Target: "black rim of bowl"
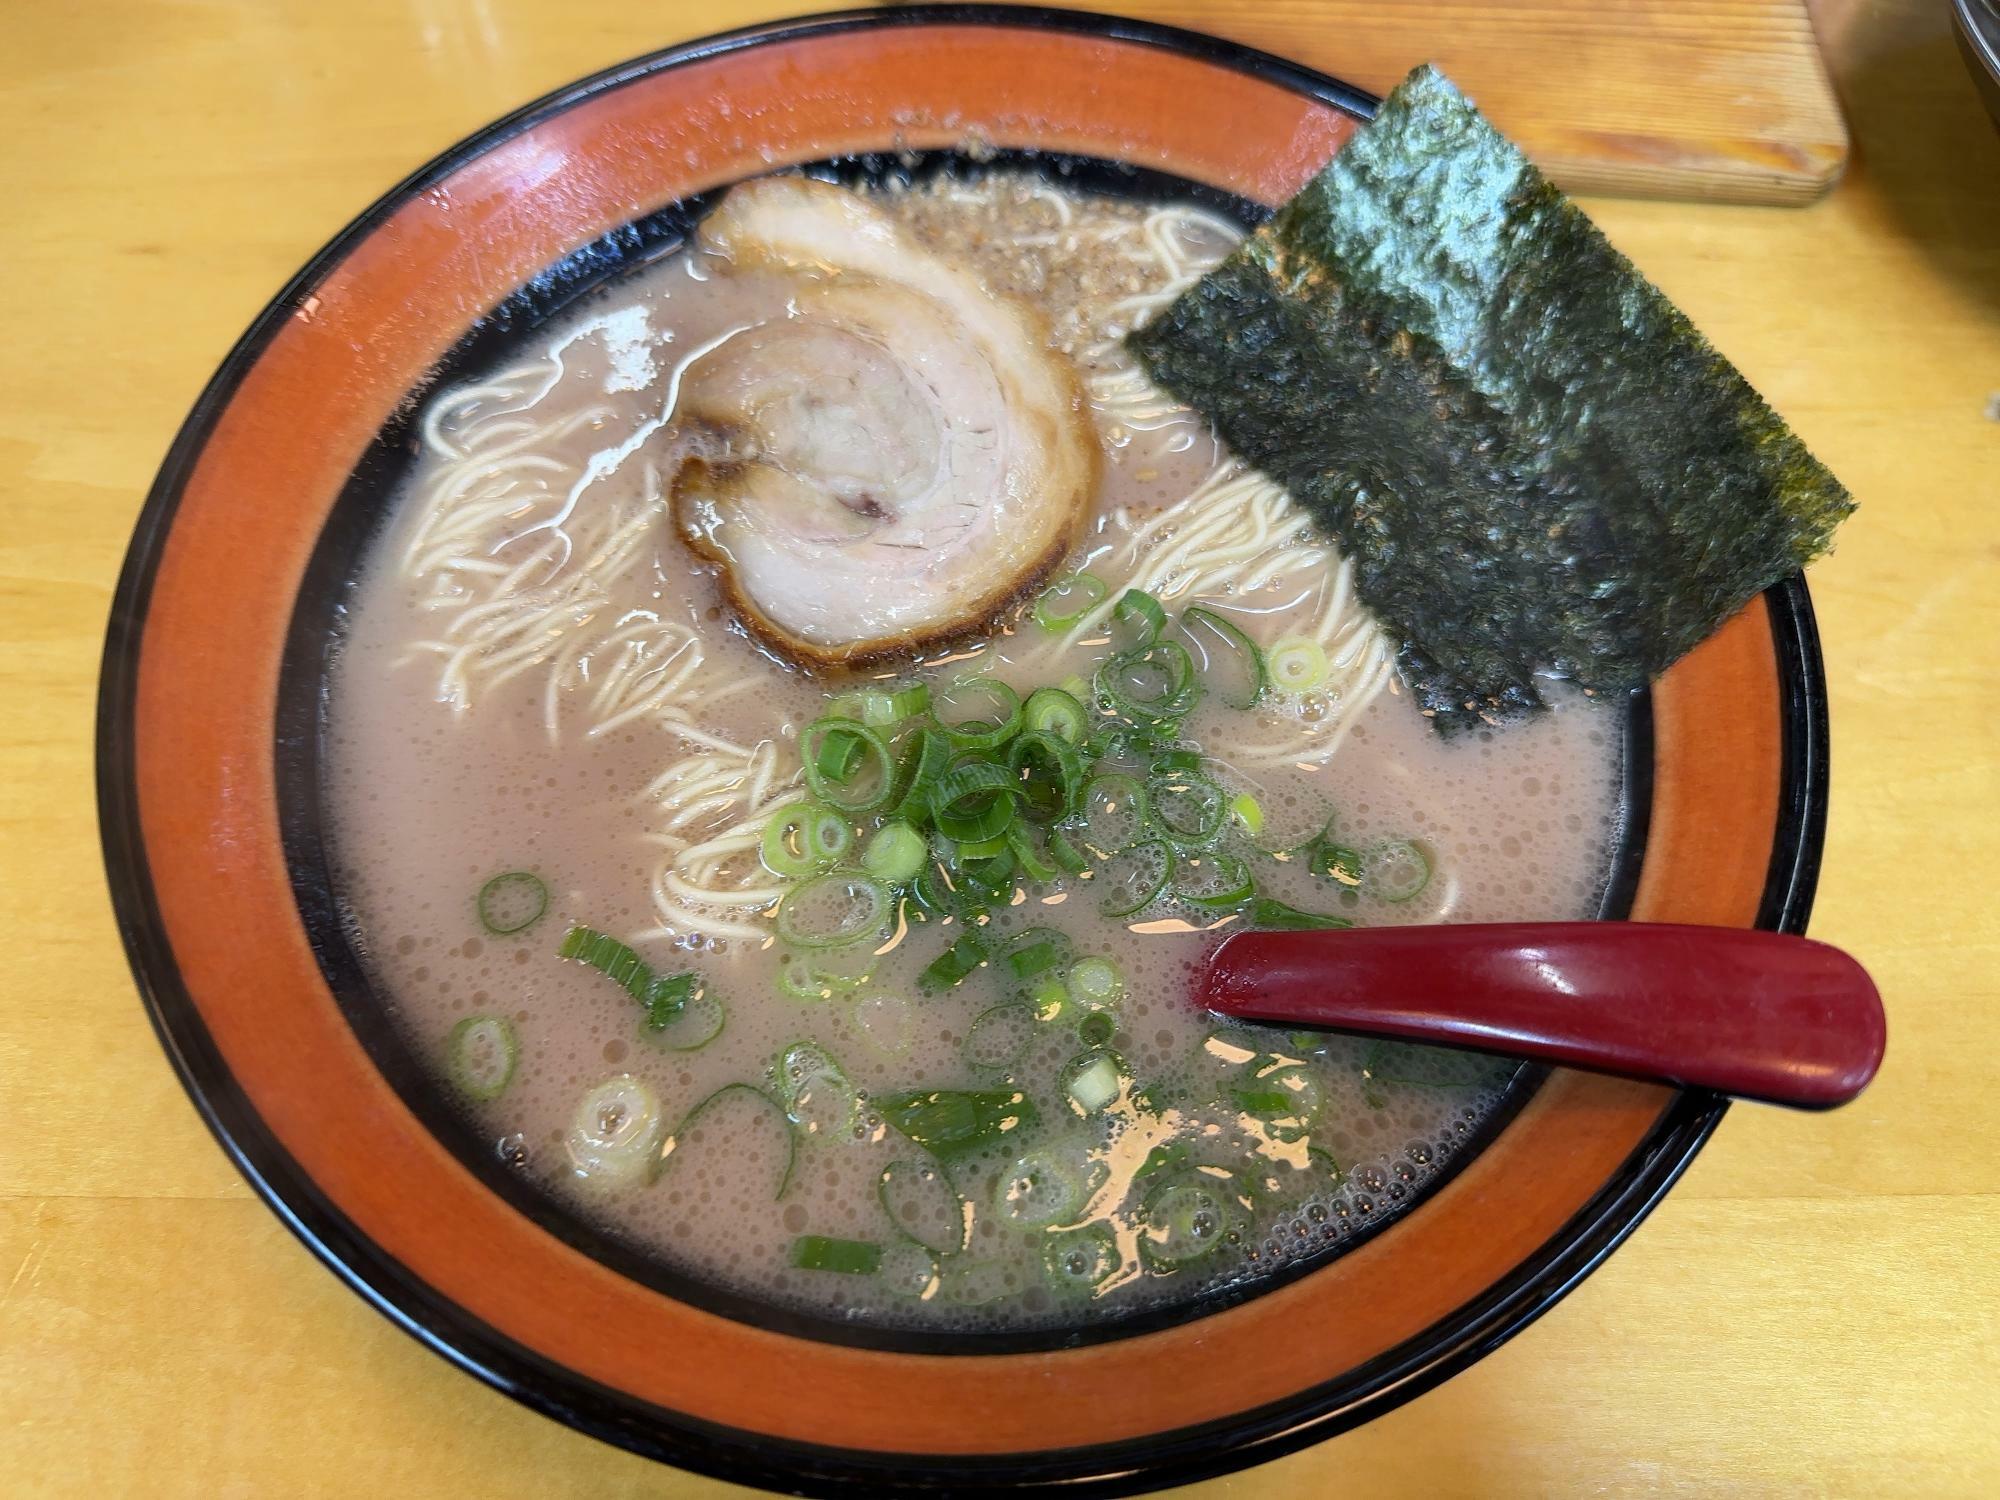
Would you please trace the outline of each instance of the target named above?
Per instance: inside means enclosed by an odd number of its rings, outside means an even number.
[[[1055,1485],[1084,1496],[1127,1494],[1246,1467],[1350,1429],[1436,1385],[1505,1341],[1563,1297],[1633,1230],[1684,1170],[1725,1113],[1727,1100],[1701,1092],[1682,1092],[1613,1179],[1558,1233],[1507,1278],[1418,1337],[1332,1382],[1229,1418],[1145,1439],[1044,1453],[971,1457],[885,1454],[782,1441],[669,1412],[579,1376],[505,1337],[420,1281],[348,1222],[269,1132],[222,1060],[180,979],[155,901],[138,823],[133,736],[139,649],[153,579],[188,473],[235,389],[294,307],[402,202],[524,128],[598,93],[670,68],[770,41],[907,25],[976,24],[1106,36],[1167,50],[1247,73],[1366,119],[1376,104],[1370,95],[1282,59],[1196,32],[1081,12],[943,5],[839,13],[743,29],[663,50],[573,83],[458,143],[378,200],[317,254],[251,325],[204,389],[170,449],[141,513],[114,598],[100,678],[96,765],[101,835],[114,908],[138,986],[163,1047],[211,1132],[260,1196],[312,1252],[391,1321],[458,1366],[534,1410],[637,1453],[735,1481],[788,1491],[884,1496],[917,1493],[973,1495]],[[1796,575],[1765,594],[1778,656],[1783,719],[1781,800],[1758,926],[1802,933],[1816,882],[1826,814],[1828,730],[1823,668],[1805,581]]]

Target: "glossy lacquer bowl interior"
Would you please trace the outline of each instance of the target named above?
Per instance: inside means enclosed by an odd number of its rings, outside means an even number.
[[[1372,101],[1329,78],[1206,37],[1072,13],[937,7],[820,18],[716,38],[636,61],[550,97],[461,144],[389,194],[324,250],[259,318],[199,400],[164,465],[133,540],[107,643],[100,712],[100,800],[110,882],[139,983],[170,1056],[224,1146],[275,1210],[340,1275],[389,1316],[458,1365],[537,1409],[644,1454],[771,1488],[870,1495],[1048,1485],[1083,1493],[1124,1493],[1244,1465],[1338,1432],[1438,1382],[1537,1316],[1618,1243],[1674,1180],[1722,1114],[1716,1098],[1564,1071],[1524,1073],[1481,1149],[1418,1203],[1382,1203],[1380,1223],[1267,1289],[1128,1324],[994,1342],[860,1331],[739,1304],[609,1242],[514,1183],[468,1142],[384,1026],[328,892],[316,799],[322,685],[339,605],[400,459],[412,395],[632,263],[668,250],[716,189],[787,164],[833,162],[854,173],[979,146],[1123,191],[1192,193],[1247,218],[1290,195],[1350,136]],[[1803,583],[1793,580],[1754,603],[1631,705],[1625,846],[1605,915],[1801,930],[1814,883],[1824,811],[1826,734],[1817,647]]]

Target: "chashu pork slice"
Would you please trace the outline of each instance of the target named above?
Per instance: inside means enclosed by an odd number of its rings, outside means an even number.
[[[865,197],[826,183],[780,176],[736,187],[703,225],[703,243],[741,269],[797,277],[796,287],[769,319],[732,335],[687,370],[676,420],[691,437],[673,487],[676,523],[692,548],[720,565],[726,590],[743,619],[772,649],[806,666],[860,665],[947,643],[978,631],[1043,580],[1073,545],[1096,483],[1097,448],[1075,373],[1027,311],[922,247]]]

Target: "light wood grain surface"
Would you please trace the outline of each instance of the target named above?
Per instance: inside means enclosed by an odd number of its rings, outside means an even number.
[[[1477,98],[1483,110],[1568,191],[1758,203],[1805,203],[1820,196],[1837,180],[1848,159],[1848,137],[1802,0],[1325,0],[1156,0],[1142,8],[1154,18],[1209,31],[1318,67],[1379,94],[1393,86],[1417,59],[1432,59]]]
[[[9,307],[0,332],[0,1238],[0,1494],[11,1496],[719,1496],[739,1490],[654,1467],[526,1413],[425,1353],[334,1281],[251,1195],[198,1123],[144,1021],[114,932],[97,861],[90,752],[97,658],[114,575],[146,485],[200,384],[265,299],[343,221],[407,169],[496,114],[579,73],[678,37],[780,12],[783,2],[635,6],[627,0],[344,0],[338,5],[103,2],[0,5],[0,255]],[[2000,603],[2000,155],[1933,4],[1844,0],[1819,16],[1856,130],[1857,163],[1828,200],[1798,211],[1609,200],[1588,204],[1610,234],[1745,370],[1858,495],[1863,507],[1812,581],[1831,672],[1834,805],[1814,933],[1858,952],[1878,975],[1892,1018],[1888,1065],[1861,1103],[1825,1118],[1739,1108],[1664,1207],[1570,1300],[1475,1369],[1362,1431],[1187,1495],[2000,1495],[2000,1112],[1993,1077],[2000,1044],[1999,774]],[[1341,42],[1317,34],[1295,49],[1338,71]],[[1567,79],[1541,81],[1552,118]]]

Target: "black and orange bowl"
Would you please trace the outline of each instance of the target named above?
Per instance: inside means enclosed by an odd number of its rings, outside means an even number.
[[[756,1304],[642,1256],[540,1197],[473,1142],[389,1028],[339,921],[319,831],[318,764],[327,656],[343,594],[406,455],[410,399],[634,263],[668,251],[719,189],[778,167],[819,162],[851,174],[948,159],[967,145],[1117,192],[1195,197],[1250,221],[1294,192],[1370,113],[1372,99],[1330,78],[1209,36],[1073,12],[946,5],[830,15],[732,33],[653,54],[577,83],[483,130],[408,178],[333,240],[258,317],[197,401],[144,505],[116,596],[103,665],[98,730],[100,815],[111,889],[138,983],[170,1059],[225,1150],[294,1233],[380,1311],[454,1363],[531,1407],[636,1453],[785,1491],[881,1496],[1057,1487],[1077,1496],[1128,1493],[1248,1465],[1339,1433],[1439,1383],[1526,1325],[1598,1265],[1672,1185],[1724,1112],[1720,1098],[1560,1070],[1527,1070],[1481,1145],[1447,1179],[1281,1279],[1154,1316],[1000,1337],[871,1330]],[[1631,703],[1625,841],[1606,916],[1802,930],[1817,873],[1826,799],[1825,693],[1807,592],[1798,578],[1773,589]]]

